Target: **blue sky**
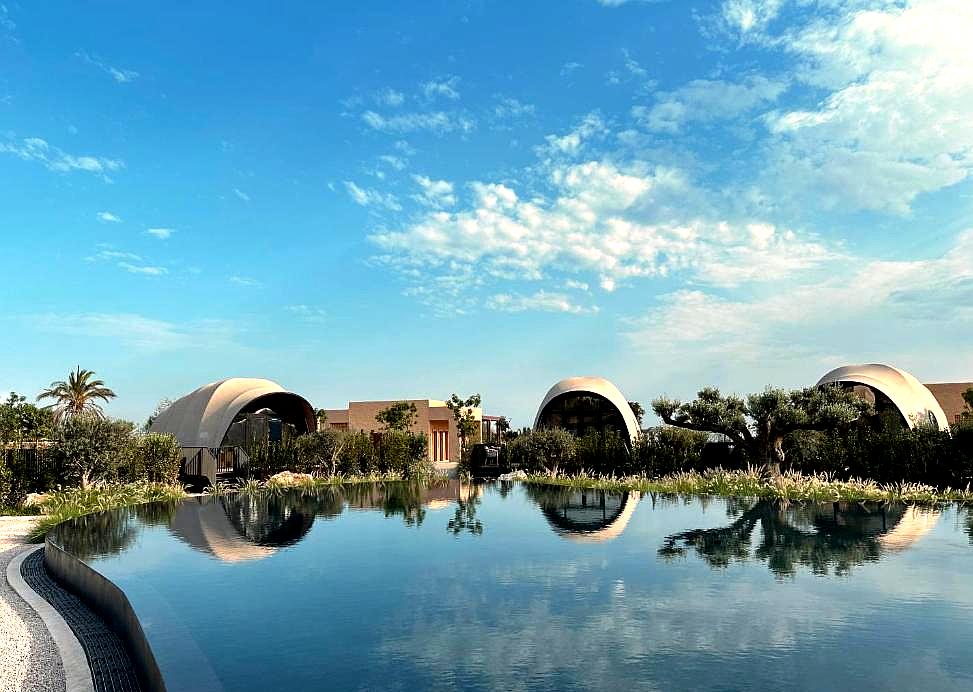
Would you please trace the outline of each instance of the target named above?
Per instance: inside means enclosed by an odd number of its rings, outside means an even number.
[[[354,399],[432,397],[481,392],[488,409],[526,425],[547,388],[565,375],[602,374],[643,403],[662,393],[686,397],[707,383],[744,393],[774,384],[805,385],[839,363],[892,361],[926,381],[973,378],[973,185],[973,6],[965,0],[759,0],[380,3],[84,3],[4,3],[0,10],[0,240],[6,277],[0,286],[0,389],[34,393],[78,364],[96,371],[120,394],[108,412],[142,421],[161,397],[175,398],[208,381],[234,375],[271,377],[326,408]]]

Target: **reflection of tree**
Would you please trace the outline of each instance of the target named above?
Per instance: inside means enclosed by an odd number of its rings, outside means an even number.
[[[422,486],[416,483],[402,482],[383,483],[383,500],[381,505],[386,517],[401,515],[406,525],[420,527],[426,516],[426,511],[422,505]]]
[[[816,574],[826,574],[832,568],[836,574],[847,574],[853,566],[880,559],[882,551],[880,537],[894,527],[904,514],[904,507],[840,503],[827,504],[805,503],[789,503],[777,500],[762,500],[754,502],[728,500],[728,514],[735,518],[729,525],[717,528],[688,530],[667,537],[658,554],[667,559],[684,556],[691,549],[713,567],[725,567],[734,561],[765,560],[770,570],[779,577],[793,575],[799,566],[809,567]],[[753,547],[754,532],[759,524],[760,541]]]
[[[133,507],[111,510],[82,516],[57,527],[54,540],[73,555],[83,560],[120,553],[130,546],[140,532],[140,523],[148,525],[167,525],[178,503],[156,502]]]
[[[482,499],[477,495],[473,494],[467,499],[457,499],[457,501],[454,517],[448,521],[447,527],[447,531],[456,536],[462,533],[469,533],[473,535],[480,535],[484,532],[482,523],[476,516],[478,506]]]

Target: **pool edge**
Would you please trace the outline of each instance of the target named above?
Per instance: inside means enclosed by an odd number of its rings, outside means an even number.
[[[127,597],[119,587],[85,563],[51,541],[49,537],[44,537],[45,565],[54,577],[88,604],[121,639],[128,650],[141,685],[150,692],[166,692],[166,685],[138,618]]]

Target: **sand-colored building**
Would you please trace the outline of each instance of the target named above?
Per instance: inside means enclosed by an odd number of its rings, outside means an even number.
[[[358,432],[380,433],[385,427],[375,418],[380,412],[398,402],[412,403],[416,408],[416,416],[411,432],[427,434],[429,444],[429,459],[438,464],[450,464],[458,461],[461,449],[458,430],[452,410],[448,408],[445,401],[426,399],[401,399],[378,401],[351,401],[346,409],[325,409],[326,419],[322,427]],[[469,409],[479,424],[476,438],[468,442],[491,441],[496,434],[497,417],[483,415],[482,409],[478,407]]]

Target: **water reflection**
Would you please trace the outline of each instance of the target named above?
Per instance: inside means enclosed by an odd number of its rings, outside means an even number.
[[[544,516],[556,533],[572,541],[585,542],[597,542],[611,540],[622,534],[628,525],[641,498],[639,492],[611,493],[600,490],[579,490],[553,486],[527,485],[527,494],[540,508]]]
[[[685,556],[691,551],[715,568],[724,568],[735,562],[763,561],[776,576],[792,576],[800,565],[817,574],[848,574],[853,567],[878,560],[883,554],[907,549],[934,526],[940,514],[937,510],[901,505],[882,505],[863,503],[790,503],[778,500],[726,499],[727,516],[733,521],[721,527],[686,530],[667,536],[658,552],[659,556],[668,560]],[[755,537],[759,525],[759,538]]]

